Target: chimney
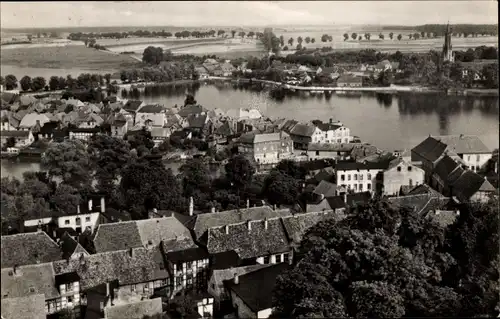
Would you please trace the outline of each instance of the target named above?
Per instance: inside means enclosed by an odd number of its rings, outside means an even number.
[[[273,205],[273,210],[276,210],[276,204]]]
[[[224,226],[225,232],[226,235],[229,234],[229,225],[226,225]]]
[[[344,199],[343,197],[345,205],[347,205],[347,190],[344,194]]]
[[[77,205],[77,214],[80,214],[80,205]]]
[[[460,211],[458,210],[456,210],[456,215],[459,216],[460,216]]]
[[[37,232],[42,232],[42,222],[40,219],[38,222],[37,228]]]
[[[14,265],[13,268],[13,274],[16,275],[18,274],[18,265]]]
[[[239,277],[237,273],[236,274],[235,272],[233,281],[235,285],[238,285],[239,283]]]
[[[215,207],[211,207],[211,213],[215,213],[216,212]]]
[[[106,296],[110,296],[110,283],[108,282],[106,282]]]
[[[268,221],[266,217],[264,220],[264,227],[266,231],[268,228]]]
[[[101,198],[101,206],[100,204],[101,208],[101,213],[104,213],[105,211],[105,200],[104,196],[102,197]]]
[[[93,203],[92,199],[91,198],[88,202],[88,207],[90,213],[92,211]]]
[[[330,125],[331,124],[333,123],[333,119],[331,117],[329,120]]]
[[[247,209],[250,208],[250,203],[249,199],[247,199],[246,204]]]
[[[248,219],[247,224],[248,231],[251,231],[251,220],[249,220]]]
[[[193,198],[194,197],[190,197],[189,200],[189,216],[193,216],[194,207]]]

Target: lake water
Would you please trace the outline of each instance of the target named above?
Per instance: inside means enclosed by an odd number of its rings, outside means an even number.
[[[304,94],[288,95],[282,100],[272,99],[267,91],[257,91],[239,87],[234,87],[230,84],[219,85],[177,86],[163,87],[159,90],[142,92],[140,98],[149,103],[159,103],[169,107],[183,104],[186,93],[194,94],[197,101],[208,109],[219,108],[226,111],[235,108],[258,108],[263,115],[273,118],[286,118],[307,121],[319,119],[327,122],[330,118],[341,121],[351,129],[352,134],[360,137],[363,142],[368,142],[382,149],[392,151],[398,149],[411,149],[431,134],[436,135],[457,134],[478,135],[490,149],[499,148],[499,101],[498,97],[447,96],[440,94],[416,94],[412,93],[380,94],[365,92],[356,96],[345,96],[334,94],[329,98],[323,95],[311,96]],[[37,163],[20,163],[12,164],[2,160],[1,167],[1,175],[21,177],[24,171],[40,169]]]

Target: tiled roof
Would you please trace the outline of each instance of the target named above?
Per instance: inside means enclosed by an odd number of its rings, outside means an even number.
[[[433,137],[429,136],[422,142],[412,149],[412,153],[413,152],[432,162],[436,161],[440,157],[442,156],[447,148],[447,145],[441,142]]]
[[[388,198],[388,201],[398,207],[404,208],[403,207],[409,208],[415,211],[416,212],[420,212],[422,208],[424,208],[432,197],[434,197],[430,194],[421,194],[419,195],[413,195],[394,197]]]
[[[78,253],[82,253],[88,256],[88,252],[76,241],[66,232],[61,236],[61,240],[60,244],[63,255],[62,254],[63,259],[67,259],[71,257],[75,252]]]
[[[22,119],[20,123],[20,127],[26,128],[30,128],[34,126],[37,122],[35,121],[40,121],[40,125],[44,125],[45,123],[50,121],[50,120],[45,114],[31,113],[30,113],[25,115]]]
[[[322,169],[314,176],[314,180],[319,183],[322,181],[324,181],[329,182],[333,180],[334,174],[334,169],[331,167],[327,167]]]
[[[159,257],[161,253],[159,248],[150,249],[142,248],[134,248],[127,250],[116,251],[94,254],[83,258],[54,262],[54,268],[56,275],[67,273],[76,272],[80,278],[80,286],[82,290],[86,290],[104,283],[115,280],[119,281],[120,285],[125,285],[167,278],[169,276],[163,261]]]
[[[461,167],[459,167],[450,174],[448,176],[445,181],[449,184],[447,185],[452,185],[465,171],[466,170]]]
[[[318,185],[313,192],[314,193],[320,195],[324,195],[325,197],[336,196],[336,193],[337,185],[326,181],[322,180]]]
[[[62,254],[58,245],[44,232],[36,232],[34,233],[26,233],[4,236],[1,237],[1,268],[34,264],[51,262],[62,259]]]
[[[479,191],[487,192],[491,192],[495,191],[495,189],[488,180],[469,170],[466,170],[452,185],[452,194],[456,196],[461,200],[464,201],[468,200],[475,194]]]
[[[434,173],[438,175],[443,181],[447,181],[448,177],[459,165],[457,162],[447,155],[446,155],[440,159],[435,166],[434,171]]]
[[[379,151],[377,147],[372,145],[364,144],[355,144],[352,149],[351,153],[350,154],[351,158],[355,159],[356,160],[360,160],[368,157],[374,155],[378,154]]]
[[[153,127],[151,130],[151,135],[153,139],[157,137],[160,138],[165,138],[170,136],[171,132],[172,131],[168,128],[157,127]]]
[[[341,144],[321,143],[310,143],[308,146],[308,151],[321,151],[344,152],[348,152],[352,151],[356,144],[351,143]]]
[[[487,153],[491,153],[491,150],[482,142],[478,136],[470,135],[444,135],[442,136],[432,136],[437,140],[439,140],[443,143],[449,146],[452,151],[458,154],[468,154]]]
[[[220,227],[213,227],[208,230],[207,248],[209,253],[218,253],[226,251],[235,250],[242,259],[254,258],[271,254],[287,252],[290,248],[286,233],[280,218],[274,218],[272,219],[255,221],[251,221]],[[226,234],[226,226],[228,229],[228,234]],[[267,230],[265,225],[267,222]],[[250,224],[250,229],[247,228]]]
[[[159,298],[140,300],[142,301],[131,302],[110,306],[104,308],[104,317],[108,319],[119,319],[128,318],[139,319],[143,318],[147,316],[151,316],[162,313],[162,300],[158,297]]]
[[[208,116],[209,115],[205,114],[195,113],[197,114],[192,114],[188,115],[187,120],[190,128],[204,128],[207,122]]]
[[[13,298],[1,298],[1,314],[2,318],[9,319],[46,319],[45,308],[45,297],[42,293],[25,297]]]
[[[199,247],[194,247],[196,248],[190,248],[182,250],[166,252],[167,260],[168,260],[174,263],[181,261],[187,262],[192,261],[200,260],[203,259],[207,259],[209,256],[207,252],[203,249]]]
[[[342,127],[342,125],[335,124],[329,123],[319,123],[315,125],[322,131],[325,132],[329,131],[333,131],[337,130],[337,129]]]
[[[293,135],[301,136],[306,137],[312,137],[312,136],[314,133],[316,128],[314,125],[310,125],[298,123],[291,129],[290,134]]]
[[[272,299],[273,291],[275,287],[277,277],[286,271],[290,269],[291,266],[286,263],[280,263],[251,272],[241,276],[239,276],[239,283],[235,284],[233,280],[224,281],[228,288],[235,292],[242,301],[255,313],[262,310],[272,308]]]
[[[38,294],[44,294],[46,299],[52,299],[58,297],[59,293],[55,284],[55,275],[52,263],[41,263],[43,264],[30,265],[18,267],[15,274],[12,268],[5,268],[1,270],[1,290],[2,298],[15,298]]]
[[[138,108],[137,113],[160,113],[164,111],[166,109],[162,106],[160,105],[156,105],[148,104],[150,105],[145,105],[139,109]]]
[[[179,110],[178,115],[185,118],[186,117],[187,117],[191,114],[195,114],[200,113],[208,111],[200,105],[188,105]]]
[[[340,161],[335,165],[335,169],[338,171],[358,170],[362,170],[377,169],[381,170],[383,169],[387,169],[389,163],[387,162],[369,162],[363,163],[352,161]]]
[[[293,128],[297,123],[298,125],[298,121],[292,120],[287,120],[287,121],[283,123],[280,127],[280,129],[288,133],[290,133]]]
[[[214,270],[212,275],[216,286],[220,286],[224,281],[233,279],[235,275],[241,276],[254,271],[271,266],[272,265],[266,264],[257,264],[253,265],[223,269],[218,269]]]
[[[187,241],[190,246],[194,246],[189,231],[175,216],[142,220],[103,224],[98,227],[94,241],[95,247],[97,252],[106,252],[127,249],[134,247],[145,247],[149,245],[157,246],[162,241],[176,240],[177,241]]]
[[[28,131],[1,131],[0,134],[0,136],[5,137],[9,137],[24,138],[28,138],[30,132]]]
[[[334,211],[327,212],[309,212],[300,214],[296,214],[292,216],[282,217],[282,219],[289,241],[299,245],[303,236],[309,229],[321,221],[328,219],[335,219],[339,220],[343,218],[343,214],[339,215]]]
[[[124,105],[123,109],[127,111],[129,111],[136,112],[139,108],[143,102],[138,100],[128,100],[126,104]]]
[[[421,184],[417,186],[416,186],[411,190],[409,191],[407,195],[409,196],[412,195],[417,195],[430,194],[433,196],[439,197],[442,196],[440,193],[430,187],[429,185],[425,184]]]
[[[282,210],[274,210],[268,206],[262,206],[258,207],[253,207],[246,209],[232,210],[210,213],[196,215],[191,224],[191,229],[193,229],[196,237],[198,240],[210,227],[216,227],[243,222],[249,220],[261,220],[265,218],[281,217],[291,215],[291,211],[286,209]]]

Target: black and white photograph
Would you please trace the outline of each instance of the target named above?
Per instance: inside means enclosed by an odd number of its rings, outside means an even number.
[[[500,219],[498,166],[499,134],[498,1],[489,0],[436,1],[0,1],[0,27],[1,319],[199,319],[376,318],[500,318]]]

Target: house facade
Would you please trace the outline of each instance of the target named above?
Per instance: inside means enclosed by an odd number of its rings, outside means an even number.
[[[424,170],[408,162],[401,159],[397,159],[392,161],[387,169],[383,173],[383,192],[385,195],[394,196],[399,195],[402,188],[406,188],[410,189],[414,187],[424,183],[425,178],[425,174]]]
[[[337,87],[362,87],[362,79],[363,78],[350,75],[341,75],[337,80]]]
[[[287,158],[292,154],[294,149],[293,142],[289,135],[283,131],[278,133],[257,134],[251,133],[245,134],[240,137],[240,145],[238,148],[241,153],[251,154],[252,156],[258,164],[276,164],[283,159]]]
[[[349,192],[353,192],[355,193],[368,191],[373,194],[382,184],[382,179],[383,177],[382,172],[388,167],[388,163],[372,163],[368,162],[362,163],[351,161],[343,161],[337,163],[335,168],[336,184],[345,188]]]
[[[100,132],[100,128],[75,128],[69,130],[69,138],[72,139],[77,139],[85,141],[89,141],[92,137],[96,135]]]
[[[297,123],[291,127],[284,130],[289,133],[292,140],[296,149],[306,150],[310,143],[319,143],[324,135],[320,129],[316,126],[311,124],[307,124]]]
[[[341,123],[335,123],[330,119],[330,123],[317,123],[316,126],[320,129],[321,133],[317,134],[313,138],[314,143],[335,143],[339,144],[344,143],[349,143],[351,140],[350,129],[346,127]]]
[[[31,131],[27,130],[19,131],[15,130],[17,131],[2,131],[0,135],[1,139],[1,145],[2,147],[6,144],[9,139],[14,139],[15,145],[13,146],[18,147],[24,147],[28,146],[34,142],[34,137]]]
[[[354,144],[330,144],[312,143],[308,145],[307,152],[307,156],[309,160],[325,159],[329,158],[333,159],[346,160],[350,158],[350,154],[354,147]]]

